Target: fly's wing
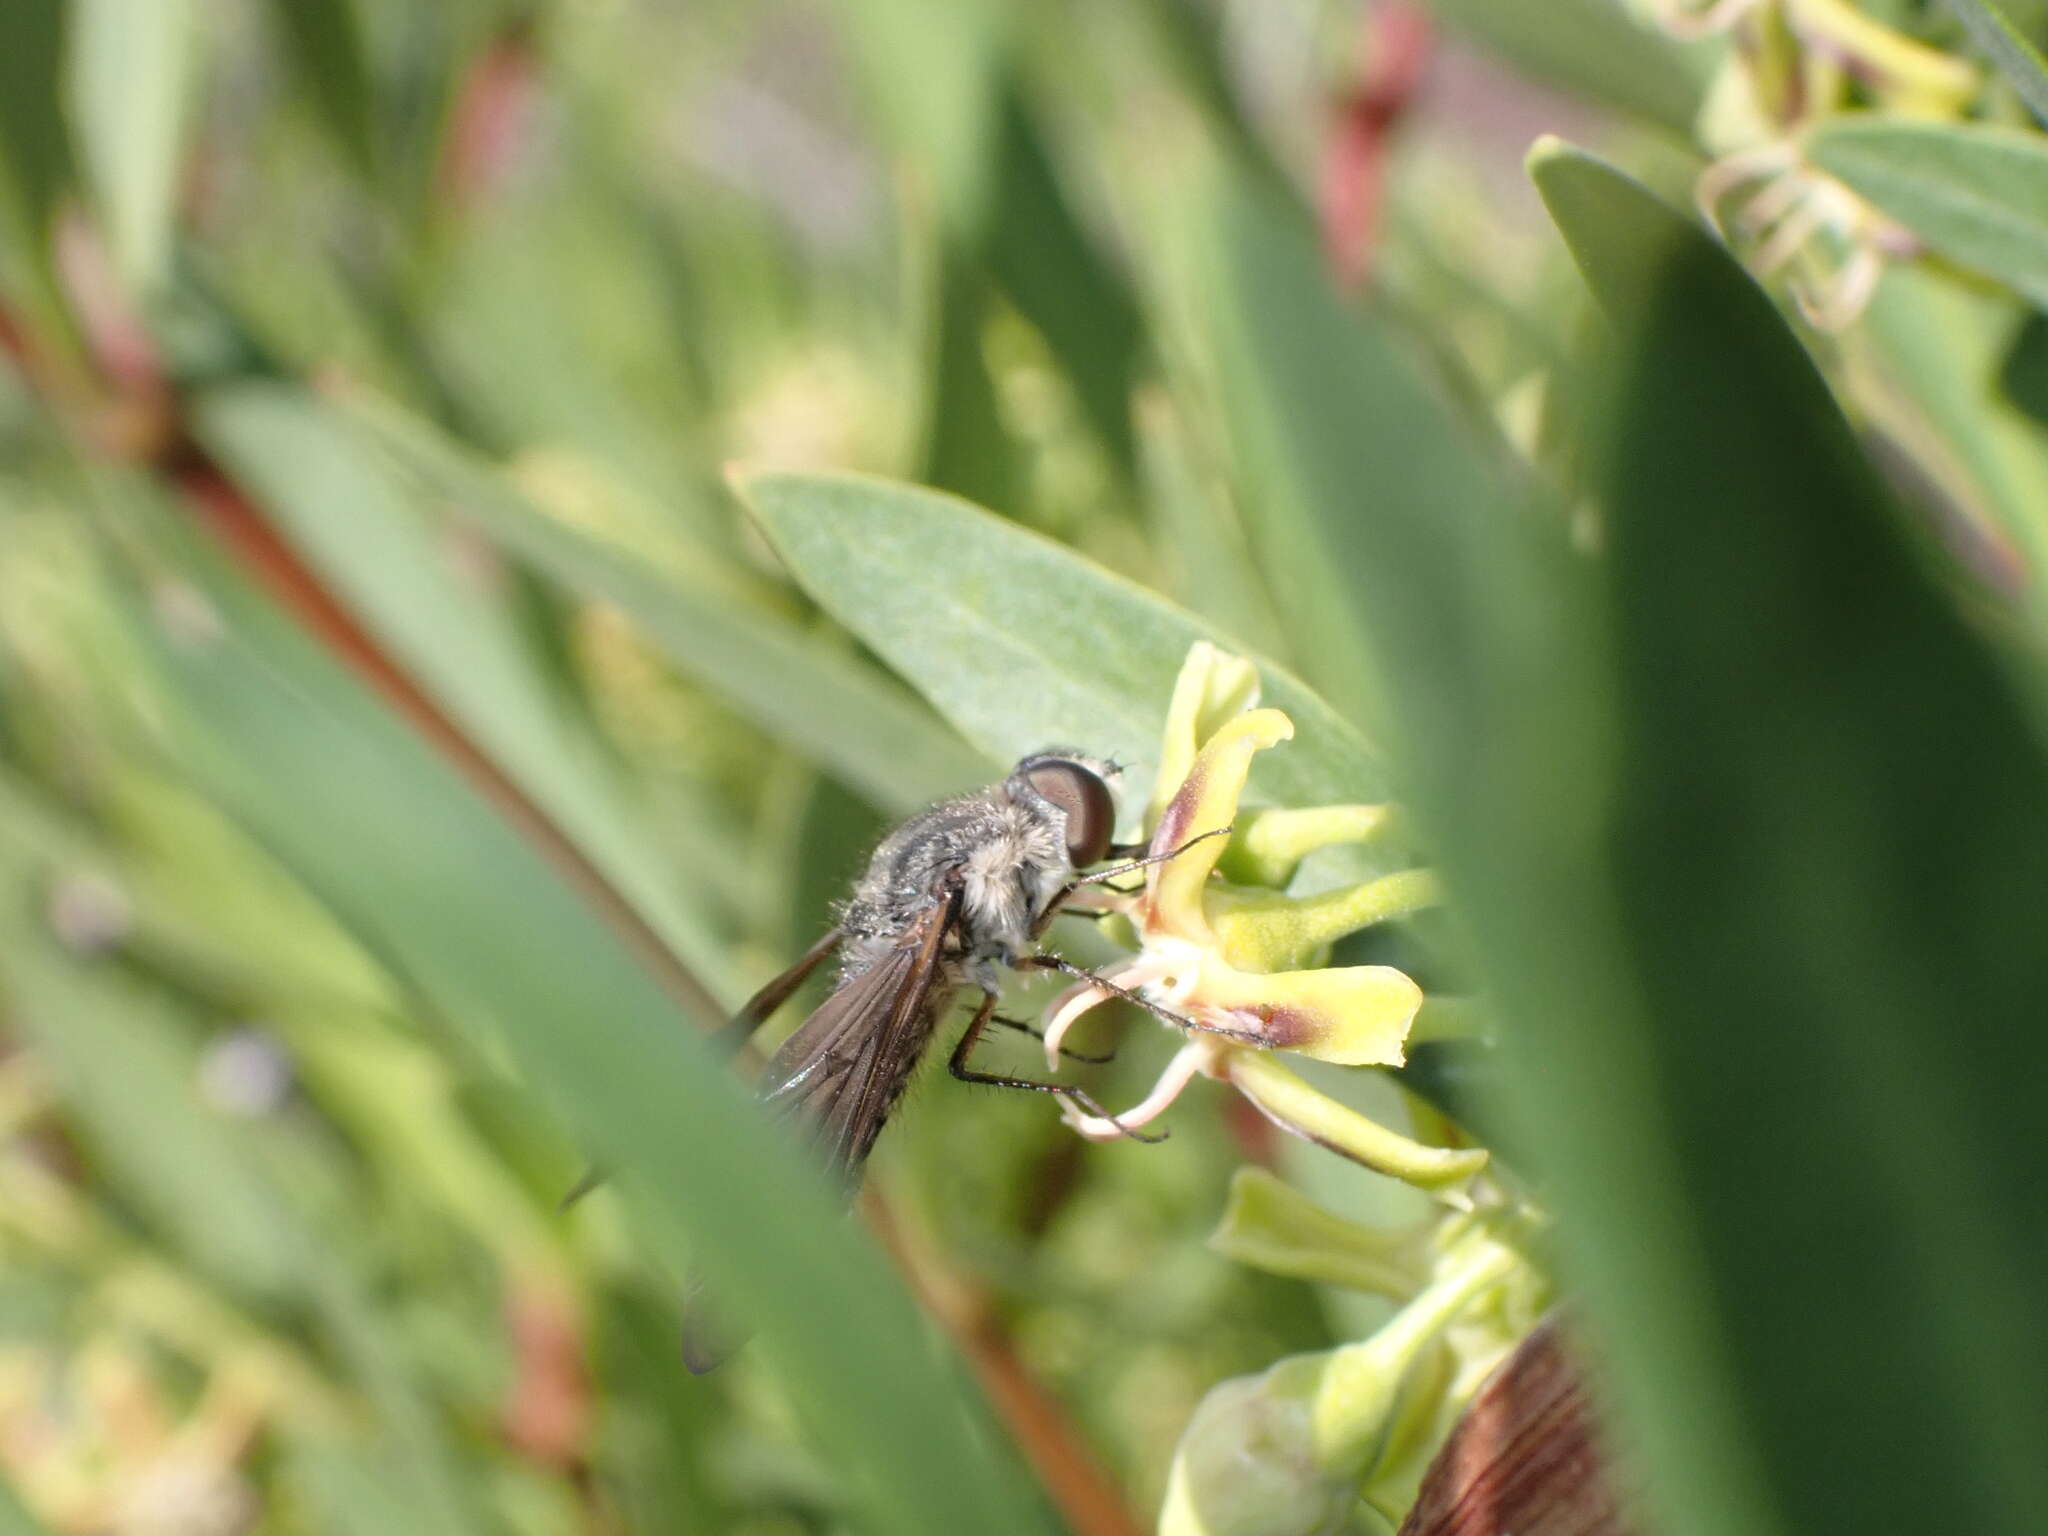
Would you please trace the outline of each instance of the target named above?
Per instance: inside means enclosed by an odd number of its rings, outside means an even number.
[[[910,1071],[927,1029],[931,993],[940,975],[943,943],[957,916],[958,895],[933,903],[883,958],[836,989],[771,1058],[760,1085],[764,1100],[806,1122],[822,1153],[852,1181]]]
[[[719,1044],[736,1052],[802,985],[843,938],[843,929],[835,924],[789,968],[763,986],[719,1033]]]
[[[806,1124],[815,1144],[851,1187],[910,1069],[925,1032],[945,938],[957,918],[958,894],[929,907],[896,946],[872,966],[838,987],[774,1055],[764,1072],[760,1089],[763,1100]],[[745,1338],[727,1329],[703,1297],[701,1281],[692,1280],[685,1300],[682,1354],[690,1371],[701,1375],[722,1363]]]

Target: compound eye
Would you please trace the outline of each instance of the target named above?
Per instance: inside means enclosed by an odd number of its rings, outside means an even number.
[[[1024,777],[1035,791],[1065,814],[1066,838],[1070,862],[1077,869],[1100,863],[1105,856],[1113,838],[1115,810],[1109,787],[1099,774],[1079,763],[1063,759],[1047,759],[1028,769]]]

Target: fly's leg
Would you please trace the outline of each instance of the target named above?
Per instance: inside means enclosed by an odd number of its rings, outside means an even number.
[[[1166,1139],[1165,1132],[1155,1135],[1124,1127],[1083,1090],[1074,1085],[989,1074],[974,1070],[967,1065],[968,1058],[993,1017],[995,996],[986,994],[949,1059],[948,1070],[957,1080],[1006,1088],[1044,1092],[1066,1097],[1091,1115],[1116,1125],[1123,1134],[1133,1140],[1153,1144]]]
[[[1137,856],[1085,875],[1078,876],[1070,884],[1070,889],[1089,884],[1102,883],[1128,873],[1154,865],[1168,862],[1208,839],[1229,835],[1233,828],[1227,825],[1197,834],[1164,853]]]
[[[1044,1038],[1043,1031],[1027,1022],[992,1013],[987,1022],[1022,1032],[1042,1042]],[[1102,1054],[1088,1054],[1061,1047],[1059,1053],[1065,1059],[1088,1064],[1100,1065],[1114,1062],[1115,1051]]]
[[[1239,1030],[1199,1021],[1177,1013],[1129,988],[1121,986],[1056,955],[1039,954],[1022,957],[1010,963],[1013,970],[1053,970],[1082,981],[1148,1012],[1163,1022],[1180,1029],[1217,1034],[1244,1044],[1265,1047],[1272,1042],[1264,1035],[1254,1030]]]

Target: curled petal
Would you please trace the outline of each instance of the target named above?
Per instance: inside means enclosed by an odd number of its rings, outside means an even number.
[[[1213,888],[1206,896],[1205,911],[1223,957],[1237,969],[1262,972],[1295,968],[1314,961],[1325,946],[1352,932],[1399,918],[1437,904],[1442,896],[1434,874],[1416,868],[1387,875],[1349,887],[1299,898],[1259,889]]]
[[[1246,659],[1226,653],[1204,640],[1192,644],[1175,684],[1162,741],[1161,757],[1146,825],[1156,826],[1166,807],[1188,773],[1202,744],[1231,718],[1251,708],[1258,701],[1259,685],[1256,668]]]
[[[1383,840],[1398,827],[1398,819],[1388,805],[1345,804],[1298,808],[1267,808],[1246,812],[1235,818],[1235,830],[1218,866],[1221,873],[1233,882],[1284,889],[1290,884],[1301,860],[1312,851],[1341,844],[1365,844]]]
[[[1158,821],[1150,847],[1156,855],[1178,848],[1199,833],[1231,825],[1252,758],[1258,751],[1292,737],[1293,727],[1287,716],[1274,709],[1258,709],[1239,715],[1222,725],[1203,746]],[[1141,907],[1141,925],[1149,935],[1156,930],[1202,942],[1210,936],[1202,904],[1202,891],[1222,852],[1222,839],[1212,837],[1149,869],[1147,891]]]
[[[1084,1138],[1101,1141],[1115,1140],[1131,1129],[1144,1126],[1170,1106],[1195,1076],[1211,1069],[1220,1047],[1212,1037],[1189,1040],[1171,1059],[1144,1100],[1112,1119],[1083,1112],[1070,1100],[1062,1099],[1061,1114],[1068,1124]]]
[[[1097,981],[1085,981],[1066,991],[1051,1005],[1043,1035],[1043,1042],[1048,1068],[1058,1071],[1061,1043],[1066,1033],[1081,1015],[1115,995],[1109,987],[1097,983],[1116,983],[1119,987],[1136,988],[1161,979],[1184,964],[1180,959],[1162,954],[1146,953],[1100,973]]]
[[[1400,1065],[1407,1032],[1423,999],[1419,985],[1393,967],[1371,966],[1256,974],[1237,970],[1209,955],[1183,1006],[1205,1019],[1233,1029],[1256,1031],[1273,1048],[1296,1050],[1319,1059],[1346,1065]]]
[[[1460,1187],[1487,1165],[1488,1155],[1483,1149],[1430,1147],[1392,1131],[1323,1094],[1278,1063],[1269,1053],[1243,1050],[1230,1052],[1221,1060],[1223,1076],[1279,1127],[1379,1171],[1457,1203]]]

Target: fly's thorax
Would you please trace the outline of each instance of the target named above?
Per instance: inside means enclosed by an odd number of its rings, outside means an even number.
[[[1011,960],[1031,951],[1033,930],[1040,914],[1072,875],[1061,827],[1036,807],[1013,802],[1002,809],[1001,824],[988,839],[971,850],[964,867],[961,924],[964,951],[973,959],[996,958]]]
[[[841,954],[842,980],[861,973],[899,943],[931,905],[958,889],[961,901],[957,930],[947,951],[969,961],[1013,958],[1031,950],[1031,927],[1072,874],[1060,812],[1035,795],[1017,795],[1007,783],[935,806],[907,820],[879,845],[839,916],[845,936]]]

